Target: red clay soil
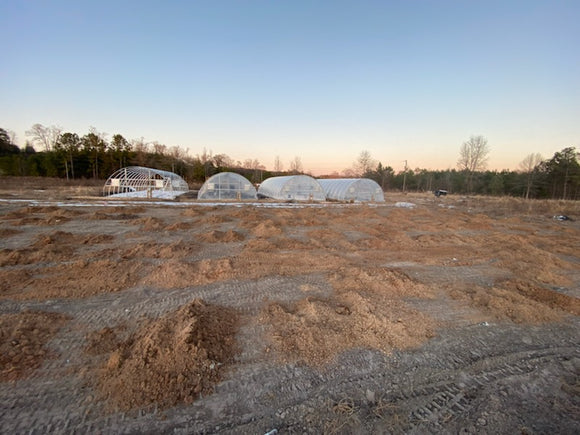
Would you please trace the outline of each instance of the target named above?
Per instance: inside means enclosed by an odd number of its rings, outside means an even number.
[[[154,404],[162,408],[182,403],[191,403],[201,395],[211,394],[214,386],[221,378],[222,373],[232,361],[237,349],[234,336],[238,328],[238,317],[235,311],[231,309],[207,304],[200,300],[195,300],[176,311],[142,326],[133,336],[118,345],[100,371],[98,383],[98,390],[102,396],[108,398],[112,404],[126,410],[138,407],[146,407]],[[93,338],[89,352],[93,352],[100,347],[104,351],[111,351],[115,346],[115,338],[110,330],[102,331],[101,337],[103,344]]]
[[[0,315],[0,382],[13,381],[28,376],[43,363],[45,359],[54,356],[46,346],[49,341],[71,318],[62,314],[36,311],[24,311],[16,314],[6,314]]]

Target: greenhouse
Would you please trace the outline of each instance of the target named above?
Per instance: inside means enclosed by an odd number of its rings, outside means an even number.
[[[293,176],[286,176],[272,177],[267,179],[259,185],[258,194],[259,197],[271,198],[281,200],[293,200],[306,201],[310,200],[317,201],[325,201],[325,196],[324,191],[318,182],[312,177],[304,175],[295,175]]]
[[[363,202],[385,202],[384,194],[380,186],[373,180],[365,178],[356,178],[354,179],[321,179],[317,180],[323,189],[328,200]]]
[[[198,199],[203,200],[232,200],[257,199],[257,192],[251,182],[241,175],[231,172],[223,172],[214,175],[205,181],[198,194]]]
[[[134,166],[123,168],[113,173],[107,180],[103,188],[103,194],[106,196],[143,197],[166,198],[174,197],[189,191],[189,187],[185,180],[176,174],[172,172],[143,167]]]

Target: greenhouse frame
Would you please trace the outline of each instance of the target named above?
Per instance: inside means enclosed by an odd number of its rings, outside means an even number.
[[[362,202],[385,202],[383,190],[375,181],[367,178],[347,178],[343,179],[319,179],[317,180],[323,189],[327,200]]]
[[[172,192],[178,195],[189,191],[189,187],[186,181],[178,175],[172,172],[137,166],[132,166],[119,169],[108,178],[103,188],[103,194],[106,196],[124,194],[129,194],[139,192],[147,192],[149,196],[155,196],[152,192]]]
[[[198,196],[198,200],[257,200],[257,192],[255,188],[248,179],[239,174],[231,172],[221,172],[210,177],[203,185],[199,191]]]
[[[319,183],[312,177],[305,175],[295,175],[291,176],[282,176],[269,178],[263,181],[259,187],[258,192],[258,197],[263,197],[281,200],[316,201],[325,201],[325,195],[323,190]]]

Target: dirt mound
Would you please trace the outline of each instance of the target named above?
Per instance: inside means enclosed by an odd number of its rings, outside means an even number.
[[[252,232],[255,236],[260,237],[266,238],[282,234],[282,231],[279,225],[278,225],[271,220],[265,220],[256,225],[253,229]]]
[[[143,280],[143,284],[167,289],[176,288],[183,288],[191,286],[208,284],[214,282],[232,279],[237,275],[231,258],[222,258],[220,259],[206,259],[193,263],[187,263],[171,260],[165,262],[155,269]]]
[[[219,224],[229,222],[233,221],[232,220],[232,218],[228,216],[221,215],[217,215],[213,214],[204,218],[204,223],[213,224]]]
[[[69,214],[61,210],[57,210],[57,211],[43,215],[40,217],[34,216],[30,216],[15,220],[12,225],[19,226],[29,225],[50,226],[63,224],[71,220],[72,218]]]
[[[34,311],[26,311],[16,314],[6,314],[0,315],[0,382],[13,381],[25,377],[40,366],[45,359],[52,356],[46,345],[58,331],[70,318],[62,314]]]
[[[426,286],[412,279],[401,271],[391,269],[371,267],[356,267],[350,266],[338,268],[335,272],[330,274],[330,281],[335,289],[342,292],[347,291],[354,291],[379,294],[389,298],[400,297],[410,297],[429,298],[433,297],[432,290]]]
[[[161,219],[149,216],[148,217],[144,217],[136,219],[130,220],[129,223],[136,225],[141,225],[141,231],[159,231],[165,228],[165,224]]]
[[[144,326],[115,350],[99,373],[98,388],[100,394],[122,409],[126,410],[154,405],[164,408],[181,404],[189,404],[202,395],[210,394],[236,353],[235,335],[238,328],[238,314],[232,309],[206,304],[200,300],[195,300],[180,309]],[[103,333],[103,339],[110,341],[110,333]]]
[[[562,320],[564,310],[578,313],[579,303],[577,299],[558,294],[524,282],[515,282],[509,281],[502,284],[498,284],[492,287],[472,286],[468,288],[452,289],[449,294],[455,299],[467,301],[470,305],[480,309],[499,320],[510,320],[516,323],[529,323],[534,324]],[[562,305],[566,302],[570,302],[570,306],[565,309]]]
[[[385,352],[417,346],[433,336],[436,323],[428,317],[407,306],[402,299],[408,297],[432,297],[430,290],[398,271],[382,269],[366,269],[354,267],[340,267],[337,272],[330,273],[330,281],[337,292],[334,296],[326,299],[307,297],[293,304],[269,303],[261,313],[261,322],[270,325],[270,338],[277,353],[283,360],[301,360],[313,365],[324,364],[344,350],[360,347],[376,349]]]
[[[109,242],[113,240],[114,236],[107,234],[84,234],[80,235],[62,231],[56,231],[45,235],[41,235],[37,237],[36,241],[31,247],[35,249],[41,249],[46,246],[51,245],[61,245],[65,246],[70,244],[77,245],[91,245]]]
[[[111,235],[101,234],[77,235],[67,232],[59,231],[55,231],[48,234],[42,234],[37,236],[33,244],[28,248],[13,250],[0,250],[0,265],[4,266],[59,262],[69,260],[80,245],[91,245],[109,242],[115,238]]]
[[[21,269],[14,269],[12,270],[0,270],[0,297],[9,297],[14,294],[18,293],[23,285],[31,278],[31,273],[25,270]]]
[[[399,301],[391,300],[388,305],[379,305],[374,297],[364,296],[356,292],[347,292],[331,299],[305,298],[294,304],[269,303],[261,313],[261,322],[270,326],[270,339],[273,347],[279,357],[285,362],[298,360],[313,365],[324,364],[345,350],[355,348],[370,348],[388,352],[395,348],[402,349],[417,346],[434,336],[435,323],[426,316],[409,308]]]
[[[0,230],[0,237],[4,238],[12,236],[24,232],[16,229],[8,228],[3,228],[1,229]]]
[[[212,243],[223,242],[221,243],[226,243],[242,241],[246,238],[244,236],[242,233],[231,230],[225,231],[214,230],[207,233],[203,234],[198,237],[201,241]]]
[[[575,315],[580,315],[580,299],[566,295],[526,281],[517,280],[515,281],[508,281],[501,284],[503,288],[510,291],[519,293],[519,294],[528,298],[546,305],[550,307],[568,312]]]
[[[73,238],[73,234],[59,231],[46,235],[41,235],[37,237],[35,242],[28,248],[12,250],[7,249],[0,251],[0,266],[6,266],[23,265],[37,263],[44,263],[57,262],[69,259],[75,250],[75,247],[70,245]]]
[[[173,243],[165,243],[149,242],[136,244],[129,247],[122,251],[120,255],[122,259],[136,259],[136,260],[145,258],[166,259],[180,259],[191,255],[199,248],[194,242],[185,242],[181,240]]]
[[[535,246],[530,239],[520,235],[513,235],[493,234],[484,238],[485,242],[482,240],[481,244],[491,251],[490,256],[497,258],[500,265],[511,271],[517,276],[526,278],[526,280],[533,279],[543,283],[561,286],[568,286],[572,284],[571,280],[567,276],[567,270],[574,270],[575,266],[567,261],[546,250]]]
[[[167,231],[172,231],[189,230],[196,227],[198,224],[194,222],[190,222],[180,221],[182,222],[177,222],[169,225],[165,227],[166,232]]]
[[[42,274],[25,282],[14,283],[11,290],[11,299],[28,300],[34,299],[43,300],[57,298],[82,298],[102,293],[117,292],[136,285],[141,275],[147,272],[149,266],[135,261],[126,261],[121,263],[107,259],[102,259],[94,261],[83,260],[42,269]]]
[[[138,216],[139,215],[125,212],[119,213],[110,213],[102,211],[97,211],[90,216],[90,219],[95,220],[133,220],[138,219]]]
[[[337,231],[326,229],[316,229],[308,232],[309,243],[317,247],[333,250],[355,251],[355,247],[347,240],[345,238],[343,234]]]
[[[12,225],[50,225],[61,224],[81,215],[85,214],[85,212],[77,209],[69,209],[53,206],[40,206],[36,207],[27,207],[7,213],[3,218],[16,220]]]
[[[4,215],[4,219],[20,219],[24,218],[33,214],[39,214],[52,213],[56,212],[60,209],[56,206],[40,207],[36,207],[28,206],[10,212]]]
[[[242,254],[236,257],[233,263],[238,274],[238,278],[255,278],[272,275],[288,276],[333,270],[345,265],[346,261],[339,253],[333,253],[321,252],[313,250],[295,251],[282,251],[276,248],[270,251],[267,249],[267,245],[262,245],[257,242],[249,244],[243,251]],[[276,246],[276,241],[272,242],[269,240],[265,241],[272,246]]]
[[[92,355],[100,355],[113,352],[120,347],[121,343],[114,328],[105,327],[103,329],[89,333],[86,337],[87,344],[84,349],[87,354]]]
[[[182,211],[180,215],[186,217],[198,217],[204,215],[206,211],[204,207],[196,207],[192,208],[188,208],[183,211]]]

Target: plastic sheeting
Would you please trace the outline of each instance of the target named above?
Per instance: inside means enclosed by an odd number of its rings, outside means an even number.
[[[385,202],[384,194],[380,186],[373,180],[365,178],[349,178],[347,179],[319,179],[317,180],[323,189],[328,200],[363,202]]]
[[[324,191],[318,182],[312,177],[304,175],[288,176],[272,177],[263,181],[259,187],[258,192],[258,196],[282,200],[315,201],[325,201],[325,196]]]
[[[198,194],[198,199],[203,200],[232,200],[257,199],[257,192],[251,182],[241,175],[231,172],[223,172],[214,175],[205,181]]]
[[[103,188],[103,193],[105,196],[123,193],[143,191],[154,191],[152,190],[179,192],[184,193],[189,191],[189,187],[183,178],[172,172],[143,167],[133,166],[123,168],[113,173],[107,180]]]

